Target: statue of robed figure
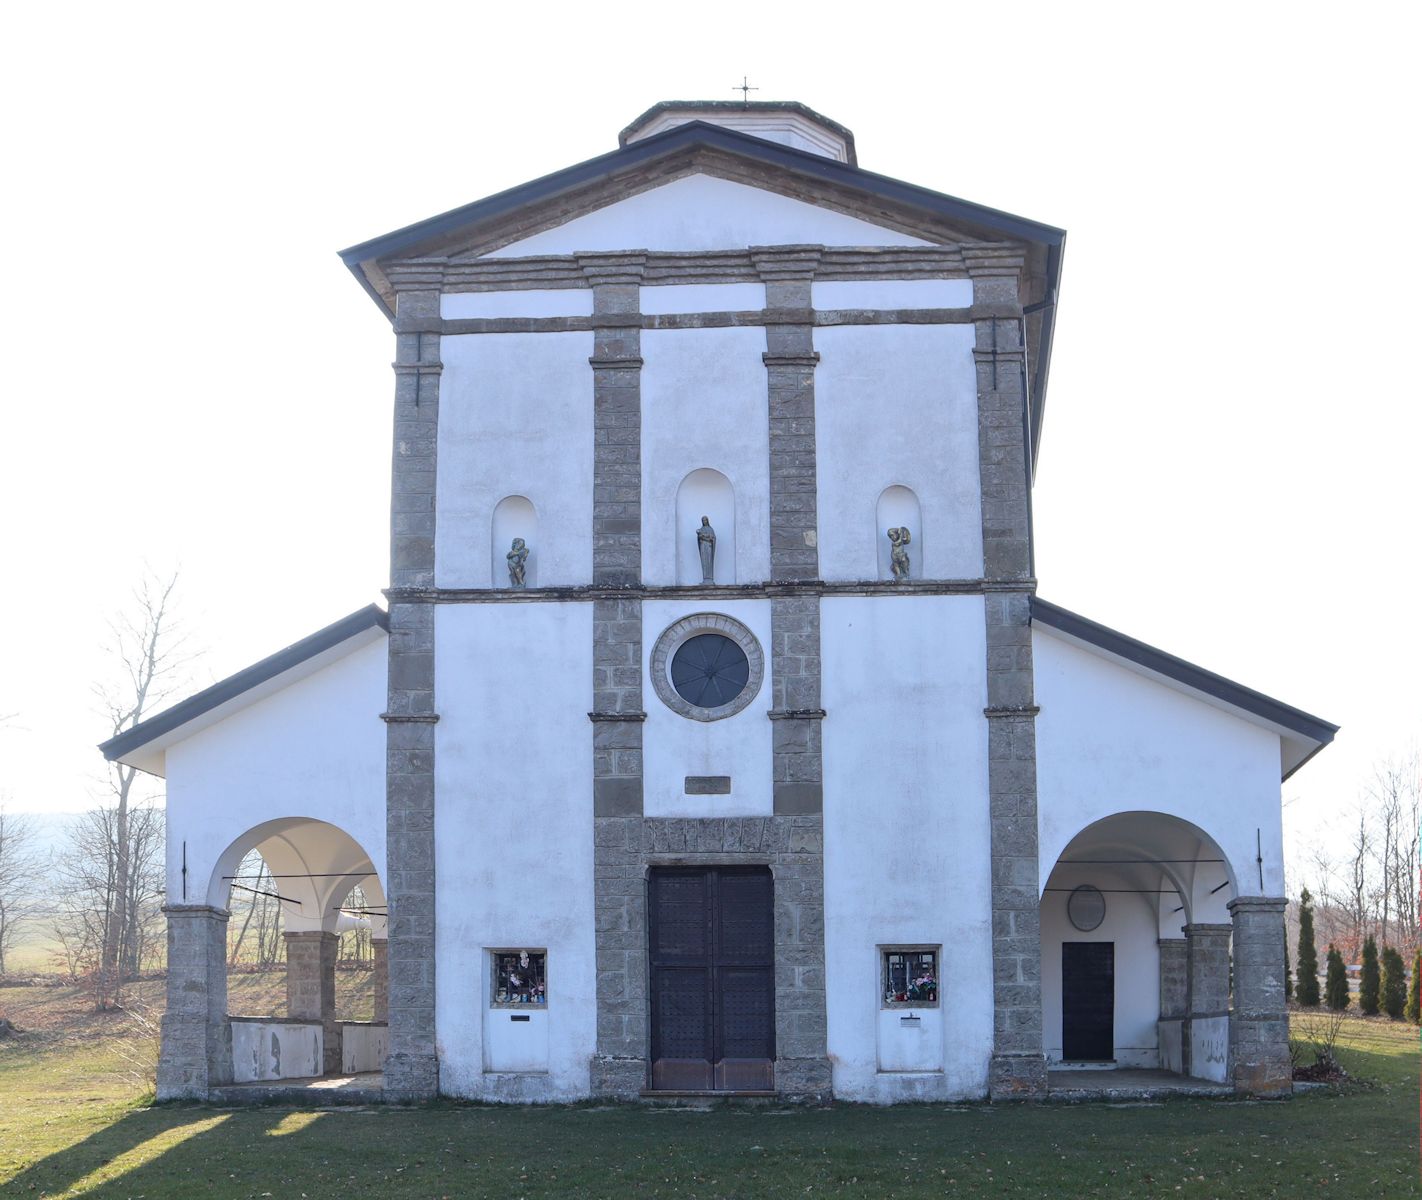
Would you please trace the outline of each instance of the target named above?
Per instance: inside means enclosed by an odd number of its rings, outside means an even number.
[[[702,581],[705,585],[714,583],[714,566],[716,535],[707,516],[702,516],[700,526],[697,531],[697,539],[702,575]]]
[[[511,549],[506,556],[511,588],[524,588],[526,578],[526,563],[530,552],[523,538],[513,538]]]
[[[891,558],[890,563],[893,580],[897,583],[907,581],[910,575],[910,558],[907,548],[911,541],[910,530],[906,527],[897,527],[888,529],[887,535],[891,544]]]

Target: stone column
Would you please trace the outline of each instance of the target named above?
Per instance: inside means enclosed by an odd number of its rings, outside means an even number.
[[[642,865],[643,785],[642,608],[640,596],[612,596],[594,600],[593,757],[592,767],[595,884],[595,948],[597,991],[596,1051],[589,1066],[592,1094],[634,1099],[647,1084],[649,1042],[647,999],[645,886]],[[635,254],[579,255],[579,263],[593,291],[592,397],[594,430],[593,584],[612,587],[634,587],[641,582],[641,537],[640,282],[645,256]]]
[[[792,851],[791,857],[776,864],[776,1088],[785,1096],[827,1098],[832,1092],[832,1068],[828,1057],[824,961],[823,793],[820,612],[818,593],[779,596],[771,600],[772,786],[775,833]],[[771,581],[816,584],[819,578],[818,552],[815,370],[820,357],[813,346],[813,279],[822,251],[818,247],[752,250],[753,260],[766,291],[766,344],[770,561]]]
[[[319,1020],[323,1027],[323,1074],[340,1075],[342,1066],[342,1047],[341,1030],[336,1021],[335,972],[339,943],[337,933],[318,931],[285,932],[284,936],[287,959],[287,1016],[294,1019]]]
[[[992,1099],[1034,1098],[1046,1094],[1047,1072],[1042,1040],[1040,915],[1034,693],[1030,609],[1033,580],[1030,508],[1030,449],[1026,442],[1026,390],[1016,263],[990,256],[984,263],[970,261],[975,307],[986,313],[1003,313],[976,320],[974,356],[977,382],[986,635],[987,717],[989,721],[989,790],[993,964],[994,1049],[989,1068],[989,1094]]]
[[[1230,1022],[1230,1081],[1237,1092],[1264,1095],[1282,1095],[1292,1091],[1292,1068],[1288,1045],[1288,1023],[1284,992],[1285,950],[1284,912],[1287,901],[1282,897],[1239,897],[1228,905],[1233,921],[1234,970],[1234,1002]]]
[[[158,1100],[206,1100],[211,1088],[232,1082],[231,1034],[227,1014],[226,961],[227,911],[203,905],[168,905],[163,908],[167,923],[167,961],[166,1008],[161,1021],[161,1042],[156,1091]]]
[[[373,965],[372,978],[373,1000],[373,1020],[380,1022],[388,1021],[389,982],[388,967],[388,942],[384,939],[374,939],[372,943]]]
[[[1183,1019],[1187,1014],[1188,991],[1187,942],[1185,938],[1160,938],[1157,943],[1159,952],[1159,1015],[1162,1020]]]
[[[1200,1019],[1227,1016],[1229,1009],[1230,939],[1232,926],[1227,924],[1187,924],[1184,929],[1187,946],[1187,992],[1186,1019],[1182,1031],[1183,1046],[1182,1055],[1186,1073],[1193,1075],[1204,1066],[1193,1061],[1193,1021]]]
[[[392,490],[391,574],[387,721],[387,866],[389,1005],[389,1051],[384,1066],[384,1091],[391,1100],[415,1103],[438,1095],[435,1008],[435,722],[435,609],[421,593],[435,585],[435,500],[440,370],[440,300],[439,291],[405,291],[398,294],[395,421]]]

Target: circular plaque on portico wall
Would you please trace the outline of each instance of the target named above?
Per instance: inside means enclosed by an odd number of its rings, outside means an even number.
[[[1104,921],[1105,909],[1104,895],[1093,885],[1082,885],[1075,888],[1069,896],[1067,903],[1067,913],[1072,924],[1078,931],[1087,932],[1095,930]]]

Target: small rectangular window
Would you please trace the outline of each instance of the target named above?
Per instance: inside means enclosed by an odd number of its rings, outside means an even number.
[[[547,998],[546,952],[541,950],[492,951],[492,1004],[496,1007],[545,1006]]]
[[[881,992],[883,1007],[922,1007],[937,1006],[939,981],[936,948],[885,948],[882,952]]]

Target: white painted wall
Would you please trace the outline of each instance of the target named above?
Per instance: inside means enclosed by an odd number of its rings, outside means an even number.
[[[823,310],[864,309],[955,308],[971,307],[972,302],[972,282],[968,279],[907,279],[903,280],[816,280],[812,285],[812,301],[815,308]]]
[[[643,286],[640,292],[641,311],[646,314],[679,314],[688,313],[757,311],[765,308],[765,289],[762,283],[731,283],[727,284],[702,284]]]
[[[905,1099],[939,1099],[985,1095],[992,1042],[992,992],[987,747],[984,610],[981,597],[824,598],[821,603],[824,721],[827,1038],[837,1096],[880,1104]],[[878,946],[943,944],[952,1001],[942,1013],[942,1058],[936,1073],[879,1071],[880,984]]]
[[[566,316],[589,316],[593,310],[593,294],[590,288],[575,289],[519,290],[455,293],[441,295],[441,316],[447,319],[495,318],[532,318]]]
[[[647,601],[643,605],[644,708],[648,715],[644,726],[644,814],[649,817],[692,817],[767,816],[773,812],[771,722],[766,715],[772,706],[770,600],[716,602],[704,600]],[[693,721],[672,711],[658,697],[650,682],[651,654],[660,633],[684,617],[701,612],[715,612],[741,621],[759,640],[765,659],[765,678],[755,699],[735,715],[712,722]],[[689,775],[725,775],[731,778],[731,794],[686,796],[685,777]]]
[[[1043,884],[1068,842],[1085,827],[1114,813],[1141,810],[1170,814],[1191,823],[1213,838],[1231,863],[1240,895],[1283,895],[1281,810],[1279,779],[1279,738],[1275,733],[1066,640],[1037,625],[1033,638],[1036,698],[1041,710],[1036,722],[1040,861]],[[1261,831],[1265,872],[1262,892],[1256,862],[1256,828]]]
[[[383,1022],[342,1022],[342,1070],[348,1074],[381,1070],[388,1051],[388,1025]]]
[[[675,527],[677,491],[688,474],[702,467],[717,470],[728,478],[736,496],[736,561],[733,579],[743,583],[764,580],[769,574],[769,445],[764,330],[757,327],[642,332],[641,348],[644,361],[642,376],[643,579],[653,585],[677,583],[677,545],[688,533]]]
[[[484,255],[493,258],[624,250],[631,247],[656,251],[721,249],[790,244],[922,246],[932,244],[905,234],[762,189],[698,173],[640,193]]]
[[[592,460],[592,333],[569,333],[461,335],[442,338],[437,490],[436,579],[441,586],[482,588],[507,586],[507,572],[491,573],[493,507],[507,495],[526,496],[538,513],[540,544],[534,546],[540,586],[585,584],[591,580]]]
[[[222,854],[258,825],[284,818],[308,818],[334,824],[361,844],[383,879],[385,867],[385,733],[378,715],[386,709],[387,642],[379,631],[367,639],[354,639],[346,656],[175,744],[167,749],[167,897],[171,903],[209,903],[209,886]],[[187,852],[187,895],[184,901],[182,868],[184,844]],[[235,852],[239,855],[252,846],[245,839]]]
[[[233,1081],[237,1083],[318,1077],[323,1074],[324,1032],[320,1022],[296,1022],[277,1019],[265,1020],[231,1020],[233,1064]]]
[[[437,953],[436,1019],[442,1091],[455,1096],[485,1099],[570,1100],[586,1095],[595,1040],[595,995],[591,765],[592,605],[533,603],[441,606],[436,611],[436,691],[441,720],[436,728]],[[486,978],[488,949],[520,946],[547,948],[548,982],[546,1073],[511,1088],[502,1073],[488,1071],[484,1043],[490,993]]]
[[[976,578],[982,574],[978,430],[972,325],[958,326],[845,326],[816,329],[815,344],[822,358],[816,372],[816,427],[820,569],[826,580],[873,580],[880,576],[876,504],[885,487],[897,484],[913,489],[921,505],[922,531],[918,559],[923,578]]]
[[[1067,915],[1068,893],[1054,891],[1044,894],[1041,909],[1043,1034],[1045,1054],[1053,1065],[1062,1061],[1062,943],[1067,942],[1113,942],[1115,995],[1114,1016],[1114,1047],[1118,1068],[1158,1067],[1159,969],[1157,902],[1152,897],[1109,890],[1138,887],[1136,876],[1104,866],[1060,866],[1050,879],[1053,888],[1092,884],[1103,892],[1106,913],[1100,926],[1086,933],[1074,928]]]

